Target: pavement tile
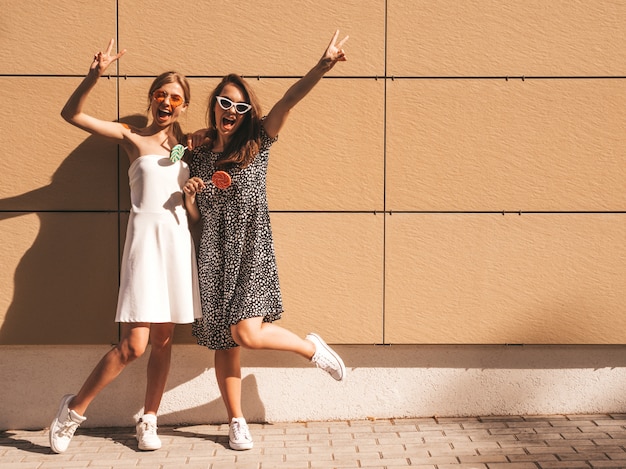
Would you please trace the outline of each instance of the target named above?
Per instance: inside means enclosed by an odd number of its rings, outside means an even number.
[[[539,466],[543,469],[553,469],[557,468],[564,469],[589,469],[591,466],[585,462],[581,461],[577,462],[573,461],[556,461],[554,462],[541,462]]]
[[[456,456],[465,455],[477,455],[475,449],[471,448],[461,448],[459,449],[447,446],[449,447],[444,447],[434,448],[428,451],[434,456],[452,455]]]
[[[533,462],[507,463],[491,463],[488,465],[489,469],[537,469],[537,465]]]
[[[597,426],[602,427],[618,427],[626,425],[626,421],[625,421],[621,419],[618,420],[614,419],[608,419],[600,418],[598,419],[594,419],[592,420]]]
[[[561,431],[560,435],[561,434],[564,439],[573,440],[580,439],[601,438],[611,438],[610,435],[605,432],[583,432],[573,430],[575,431]]]
[[[550,422],[551,426],[555,428],[568,427],[573,429],[576,428],[589,427],[593,427],[597,429],[597,425],[591,422],[587,421],[574,421],[567,419],[560,420],[551,420]]]
[[[374,433],[380,433],[388,431],[394,431],[399,433],[408,432],[415,432],[418,430],[418,426],[414,424],[404,424],[398,423],[391,426],[373,425],[370,427]]]
[[[620,434],[618,437],[609,439],[595,439],[591,440],[598,446],[626,446],[626,429],[621,436]]]
[[[358,468],[359,466],[357,461],[332,461],[328,463],[321,462],[317,461],[310,461],[310,468],[324,469],[349,468]]]
[[[408,467],[410,463],[407,458],[385,458],[383,466],[380,460],[376,461],[377,460],[367,460],[359,459],[359,467],[373,468],[374,467],[387,467],[391,466],[396,467]]]
[[[555,455],[546,453],[542,453],[538,454],[511,454],[507,455],[508,459],[513,462],[531,462],[531,461],[544,463],[546,461],[558,461]]]
[[[159,427],[163,448],[153,452],[138,452],[133,428],[128,427],[79,429],[68,451],[62,455],[53,454],[48,447],[48,430],[14,430],[0,431],[0,468],[5,469],[68,469],[84,467],[102,469],[171,469],[272,469],[381,468],[464,469],[529,469],[626,468],[626,414],[595,415],[499,416],[456,418],[379,419],[332,422],[300,422],[265,424],[250,424],[256,447],[249,451],[239,452],[228,449],[228,425],[200,425]]]
[[[455,448],[472,448],[479,452],[488,451],[499,448],[501,447],[497,441],[492,441],[482,442],[478,443],[473,441],[457,440],[452,442]]]
[[[516,437],[521,441],[539,441],[558,440],[562,442],[563,438],[560,433],[535,433],[537,434],[529,433],[525,433],[521,434],[517,434]]]
[[[440,464],[436,467],[439,469],[488,469],[488,466],[485,464],[453,464],[455,465],[449,464]]]
[[[487,430],[493,428],[507,428],[508,426],[507,421],[498,421],[488,422],[476,421],[470,420],[461,424],[462,428],[467,429],[485,429]]]
[[[424,430],[420,429],[416,431],[416,434],[423,438],[428,438],[433,437],[431,438],[443,437],[445,433],[441,430]]]
[[[507,426],[502,428],[495,428],[490,430],[489,433],[492,435],[508,435],[529,434],[536,434],[535,429],[531,427],[513,427]]]
[[[425,458],[417,456],[410,456],[409,459],[411,463],[411,466],[422,464],[431,464],[435,466],[440,467],[445,464],[458,464],[458,459],[453,456],[441,456],[431,457]]]
[[[480,422],[481,421],[488,422],[492,422],[496,421],[506,422],[509,424],[512,422],[525,420],[525,416],[520,416],[512,415],[510,416],[483,416],[479,417]],[[469,418],[468,420],[472,420],[474,419]]]
[[[592,468],[617,468],[624,469],[624,467],[623,463],[621,463],[614,461],[589,461],[590,464]]]
[[[479,420],[479,418],[473,417],[438,417],[435,419],[439,424],[444,425],[451,422],[460,423],[470,420]]]
[[[461,464],[471,464],[503,462],[508,462],[507,458],[503,455],[485,454],[487,455],[459,455],[458,458]]]
[[[476,442],[483,441],[497,441],[502,443],[507,441],[512,442],[519,442],[515,434],[490,434],[486,435],[482,434],[475,434],[471,436],[471,440]]]
[[[531,429],[538,428],[553,427],[548,420],[535,420],[529,421],[525,419],[522,421],[515,421],[507,423],[507,427],[512,428],[529,428]]]
[[[556,453],[557,459],[564,461],[585,461],[593,459],[596,460],[609,460],[608,456],[602,454],[594,453]]]
[[[533,454],[545,454],[568,453],[575,453],[577,452],[574,447],[561,444],[557,445],[543,446],[529,446],[524,448],[528,453]],[[585,448],[588,449],[588,447]]]
[[[64,468],[76,468],[87,467],[91,463],[88,461],[64,461],[61,467],[57,464],[59,463],[55,461],[45,461],[38,465],[39,469]]]
[[[523,416],[523,419],[528,421],[539,420],[545,420],[549,421],[560,420],[565,420],[568,418],[564,415],[543,415],[539,414],[537,415],[531,415]]]
[[[213,469],[260,469],[260,463],[242,463],[238,464],[225,462],[216,462],[211,464],[210,468]],[[177,469],[176,467],[171,469]],[[295,467],[294,465],[294,469],[296,469]]]
[[[2,468],[5,469],[38,469],[42,463],[38,462],[25,463],[17,462],[4,462],[4,459],[3,461]]]

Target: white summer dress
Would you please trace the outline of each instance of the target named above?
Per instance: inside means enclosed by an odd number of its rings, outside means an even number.
[[[132,206],[128,223],[122,262],[120,284],[116,317],[116,322],[182,323],[192,323],[195,318],[201,317],[201,312],[194,244],[189,230],[187,216],[183,201],[182,188],[189,177],[189,167],[182,161],[172,163],[167,156],[145,155],[136,159],[130,166],[128,171]]]

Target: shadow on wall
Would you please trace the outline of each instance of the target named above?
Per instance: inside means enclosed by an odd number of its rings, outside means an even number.
[[[159,413],[159,417],[160,421],[166,424],[180,424],[197,422],[216,423],[228,423],[228,416],[225,406],[221,397],[212,400],[203,405],[187,408],[189,401],[188,397],[182,396],[181,403],[184,409],[170,412],[163,408]],[[258,384],[255,376],[252,374],[242,378],[242,409],[247,421],[251,423],[267,423],[266,416],[265,407],[259,393]],[[174,383],[168,383],[165,395],[166,400],[173,392],[171,389],[175,387]],[[218,389],[217,384],[214,380],[209,389],[214,390]],[[187,381],[179,384],[186,385]],[[213,374],[213,369],[209,371]]]
[[[159,421],[161,425],[176,425],[206,423],[217,424],[229,422],[225,406],[221,397],[215,375],[213,351],[196,345],[173,349],[171,368],[159,412]],[[87,419],[85,427],[112,426],[134,426],[134,418],[142,415],[146,385],[146,371],[149,358],[147,353],[126,368],[121,375],[102,391],[90,406],[86,414]],[[97,351],[86,351],[91,357],[78,363],[76,372],[62,380],[54,380],[50,382],[47,407],[53,412],[62,396],[78,389],[97,359]],[[248,421],[258,423],[266,423],[266,409],[260,395],[257,377],[252,373],[242,375],[242,407]],[[45,374],[44,366],[40,365],[40,376]],[[19,398],[22,405],[26,405],[28,400]],[[54,355],[62,356],[62,351],[54,351]],[[33,427],[37,429],[37,424],[42,422],[33,422]],[[47,419],[43,424],[48,425]]]
[[[219,433],[203,428],[194,429],[188,425],[228,424],[228,416],[221,398],[216,398],[203,405],[169,413],[165,412],[159,412],[159,424],[164,425],[172,425],[186,427],[182,429],[176,428],[163,431],[175,432],[176,436],[199,438],[222,443],[228,448],[227,432],[222,429]],[[259,395],[257,382],[255,375],[248,375],[242,379],[242,402],[243,412],[248,423],[256,423],[263,424],[267,423],[264,406]],[[120,435],[118,443],[129,445],[131,449],[136,450],[136,441]],[[130,429],[134,433],[134,427],[129,424]],[[216,382],[211,388],[217,388]],[[213,370],[205,371],[212,374]],[[116,440],[114,434],[111,439]]]
[[[120,213],[116,210],[68,210],[64,207],[78,206],[73,201],[85,195],[94,181],[101,181],[97,186],[101,187],[105,175],[97,174],[102,164],[89,165],[84,159],[109,157],[116,153],[115,145],[99,137],[90,136],[67,157],[55,172],[49,185],[12,197],[0,200],[0,230],[3,222],[17,217],[37,215],[40,226],[35,240],[20,260],[14,272],[13,297],[0,328],[0,344],[73,344],[112,343],[118,341],[118,328],[114,322],[119,274],[119,261]],[[138,114],[120,120],[131,125],[145,126],[146,118]],[[129,163],[122,151],[119,174],[124,175]],[[61,208],[50,209],[48,200],[60,201]],[[129,186],[127,179],[123,176],[119,182],[119,187]],[[107,249],[115,259],[102,262],[108,254]],[[13,239],[19,239],[20,233],[16,233]]]
[[[118,326],[114,321],[119,282],[119,265],[127,217],[124,209],[128,204],[127,156],[113,143],[98,136],[89,136],[66,157],[54,173],[48,185],[0,200],[0,233],[6,233],[8,242],[0,246],[0,259],[3,253],[16,265],[13,271],[6,272],[1,289],[12,293],[5,311],[0,311],[0,345],[61,345],[47,348],[43,355],[37,347],[26,347],[19,352],[23,361],[13,365],[9,362],[0,363],[1,376],[19,390],[3,397],[2,425],[33,426],[48,425],[61,396],[69,392],[76,392],[108,347],[119,340]],[[213,354],[203,347],[195,346],[191,366],[188,359],[176,370],[173,365],[166,389],[166,398],[169,402],[162,414],[165,422],[198,421],[199,417],[208,422],[227,422],[227,414],[216,384],[198,386],[198,382],[215,380],[214,373],[209,368]],[[115,418],[126,414],[130,425],[134,415],[140,413],[144,402],[146,367],[149,354],[145,354],[102,392],[89,409],[90,422],[119,426],[120,420],[111,421],[111,405],[116,406]],[[260,398],[256,378],[251,375],[242,380],[243,399],[242,404],[251,421],[265,421],[265,408]],[[146,116],[134,115],[119,120],[132,126],[143,127],[147,124]],[[50,411],[50,415],[40,412],[23,412],[34,401]],[[191,343],[190,325],[177,326],[177,336],[182,335]],[[106,187],[109,200],[94,192]],[[68,359],[73,363],[69,373],[59,373],[67,368]],[[79,344],[97,344],[97,347],[80,347]],[[43,403],[41,389],[46,389]],[[103,175],[102,168],[112,170]],[[20,240],[28,239],[18,248]]]

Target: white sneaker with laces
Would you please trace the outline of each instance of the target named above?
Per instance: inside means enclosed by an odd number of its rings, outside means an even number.
[[[326,343],[321,337],[314,333],[311,333],[306,336],[306,339],[314,343],[316,350],[311,360],[315,365],[330,374],[336,381],[342,381],[346,374],[345,366],[339,355],[330,347]]]
[[[56,453],[62,453],[66,451],[76,430],[86,419],[74,411],[69,409],[69,404],[75,395],[67,393],[62,399],[55,418],[50,426],[49,439],[51,449]]]
[[[253,441],[247,424],[245,418],[233,418],[231,421],[229,431],[229,445],[232,450],[250,450],[253,446]]]
[[[162,444],[157,434],[157,419],[155,414],[145,414],[139,420],[136,425],[136,438],[138,442],[138,449],[145,451],[153,451],[161,448]]]

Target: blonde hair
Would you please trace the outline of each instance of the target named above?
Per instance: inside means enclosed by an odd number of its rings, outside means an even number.
[[[185,75],[179,73],[174,71],[169,71],[161,74],[157,77],[155,79],[150,87],[148,95],[148,110],[150,109],[153,93],[164,85],[171,83],[178,83],[183,90],[185,104],[188,105],[190,102],[190,86],[188,80]],[[186,135],[182,130],[178,122],[174,122],[172,128],[177,141],[180,143],[186,144]]]

